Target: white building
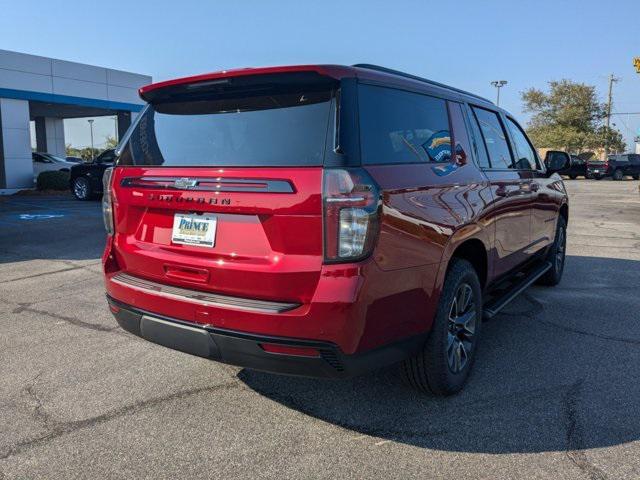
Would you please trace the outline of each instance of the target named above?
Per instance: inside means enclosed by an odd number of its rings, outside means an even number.
[[[30,121],[35,121],[37,151],[65,156],[65,144],[63,119],[106,115],[117,116],[118,132],[120,137],[131,123],[131,119],[144,106],[137,93],[138,88],[152,82],[150,76],[9,51],[0,50],[0,192],[11,192],[33,186],[33,169],[31,152]]]

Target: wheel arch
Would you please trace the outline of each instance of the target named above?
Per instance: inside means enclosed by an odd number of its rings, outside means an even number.
[[[461,258],[470,262],[476,271],[482,288],[486,286],[490,278],[491,272],[489,263],[490,249],[490,244],[489,232],[484,228],[476,224],[471,224],[457,230],[451,237],[444,250],[441,263],[436,281],[436,287],[437,291],[441,291],[447,273],[453,258]]]
[[[488,255],[486,246],[479,238],[472,238],[464,241],[455,248],[450,257],[447,266],[447,271],[453,258],[463,259],[469,262],[475,269],[482,288],[486,286],[488,275]]]

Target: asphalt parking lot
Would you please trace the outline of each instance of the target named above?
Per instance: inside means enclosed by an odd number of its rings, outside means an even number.
[[[404,386],[391,369],[346,381],[327,381],[274,376],[217,364],[147,343],[117,328],[104,299],[99,259],[104,241],[99,202],[78,202],[69,197],[20,196],[0,199],[0,478],[445,478],[640,478],[640,199],[637,181],[575,181],[566,181],[571,197],[568,257],[564,279],[556,289],[533,287],[485,326],[479,355],[470,383],[460,395],[445,399],[423,396]]]

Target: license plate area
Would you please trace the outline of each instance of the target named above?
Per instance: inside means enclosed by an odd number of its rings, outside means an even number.
[[[213,215],[200,215],[194,214],[176,213],[174,216],[171,240],[173,244],[179,244],[197,246],[211,248],[215,246],[216,233],[217,227],[217,217]]]

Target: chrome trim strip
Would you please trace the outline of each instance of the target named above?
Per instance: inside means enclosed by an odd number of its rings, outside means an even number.
[[[126,177],[122,179],[120,185],[126,188],[148,188],[193,191],[245,192],[284,193],[294,193],[294,190],[290,182],[286,180],[266,179],[234,178],[229,177],[225,178],[217,177],[189,177],[188,180],[196,183],[192,186],[180,186],[180,181],[185,180],[183,177],[146,177]],[[210,186],[202,186],[201,183],[213,184]],[[149,182],[147,184],[139,182]]]
[[[297,308],[300,304],[295,303],[268,301],[229,296],[167,285],[133,276],[125,273],[118,273],[109,280],[120,285],[150,294],[183,301],[188,301],[211,307],[225,308],[237,310],[271,314],[276,313],[282,313]]]
[[[325,199],[326,202],[331,203],[349,203],[362,202],[366,200],[366,198],[364,197],[330,197]]]

